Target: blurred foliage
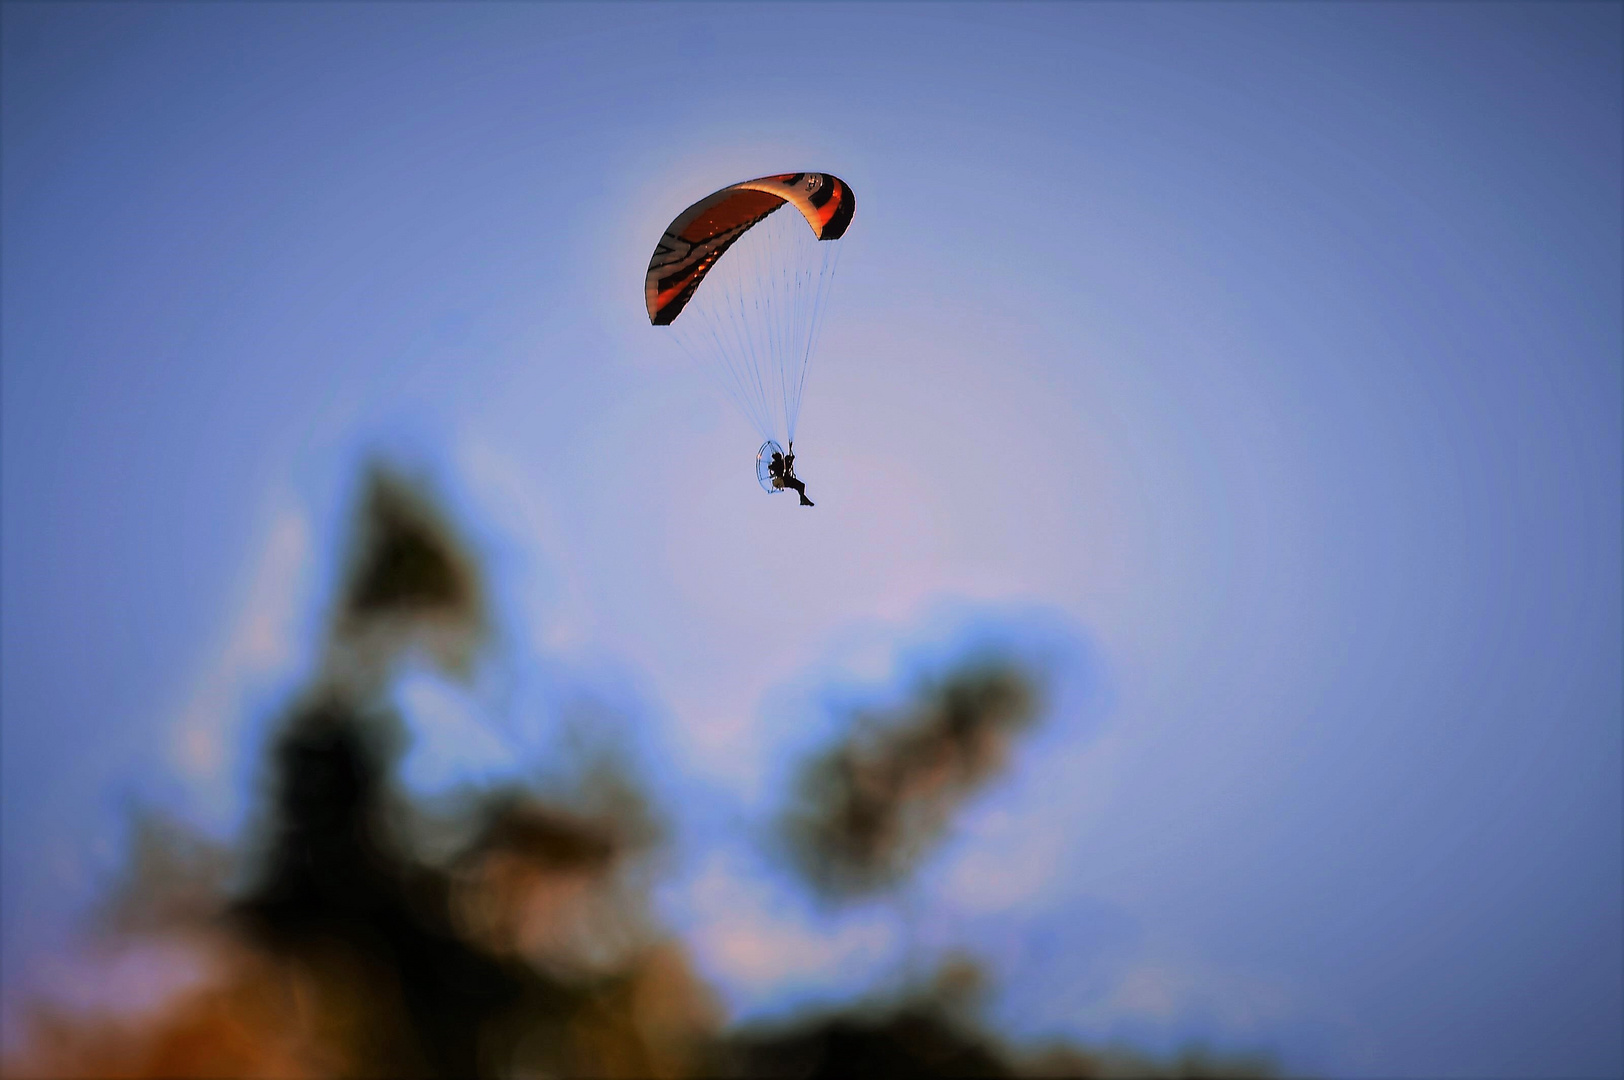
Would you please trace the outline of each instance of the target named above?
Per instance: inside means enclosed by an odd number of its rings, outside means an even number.
[[[650,916],[648,857],[660,847],[661,828],[636,786],[610,767],[582,768],[569,798],[512,785],[473,792],[449,810],[413,805],[393,779],[404,735],[386,691],[403,656],[426,657],[452,676],[466,676],[489,625],[478,565],[424,488],[379,467],[366,474],[348,565],[329,626],[329,657],[269,743],[260,827],[234,852],[154,817],[136,823],[127,877],[98,922],[104,944],[154,949],[168,982],[153,978],[147,1000],[113,1012],[30,1003],[25,1047],[4,1064],[9,1077],[676,1077],[1233,1076],[1269,1074],[1268,1061],[1189,1056],[1167,1063],[1059,1044],[1035,1052],[1012,1045],[981,1022],[975,1003],[985,980],[971,959],[950,958],[930,984],[889,1002],[865,1002],[763,1028],[730,1028],[715,996],[695,972],[685,948]],[[1012,741],[1041,711],[1034,676],[1014,663],[977,658],[921,689],[905,710],[853,717],[851,738],[807,765],[780,834],[814,890],[839,897],[900,884],[968,796],[1000,771]],[[421,839],[430,825],[456,841],[431,857]]]
[[[815,888],[830,897],[858,894],[897,884],[946,830],[958,805],[1002,769],[1012,737],[1032,722],[1040,706],[1034,678],[1012,661],[985,659],[951,673],[941,684],[923,686],[908,707],[896,715],[859,714],[853,721],[851,738],[808,764],[801,773],[796,801],[784,818],[783,833],[790,852]]]

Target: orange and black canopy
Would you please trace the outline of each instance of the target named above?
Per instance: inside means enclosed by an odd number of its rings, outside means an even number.
[[[734,241],[785,203],[793,204],[803,215],[819,240],[836,240],[844,234],[854,213],[854,197],[849,187],[837,177],[824,173],[796,173],[770,176],[731,185],[691,205],[673,221],[662,236],[650,262],[645,283],[646,306],[652,325],[667,325],[674,321],[713,265]]]

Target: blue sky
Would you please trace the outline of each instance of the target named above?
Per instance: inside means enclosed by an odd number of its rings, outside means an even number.
[[[51,983],[71,924],[117,865],[127,808],[156,801],[225,836],[241,822],[258,738],[309,663],[360,462],[380,450],[430,474],[485,556],[502,600],[504,677],[537,730],[501,730],[483,693],[424,682],[402,690],[420,737],[408,774],[423,790],[539,752],[571,686],[618,703],[638,752],[661,765],[689,866],[663,893],[669,918],[742,1016],[809,993],[838,999],[894,979],[908,933],[984,955],[1005,988],[990,1007],[1022,1033],[1273,1049],[1289,1068],[1347,1075],[1614,1075],[1624,1068],[1621,824],[1621,184],[1621,9],[1606,5],[1103,4],[1049,6],[32,5],[4,7],[0,720],[5,984]],[[979,799],[916,885],[914,930],[881,905],[831,918],[801,909],[737,826],[772,807],[775,778],[818,737],[820,686],[884,687],[986,635],[1058,649],[1069,689],[1006,780]],[[754,486],[750,426],[646,324],[641,273],[664,224],[697,196],[741,178],[804,168],[836,172],[860,199],[801,411],[798,466],[819,506],[804,513]]]

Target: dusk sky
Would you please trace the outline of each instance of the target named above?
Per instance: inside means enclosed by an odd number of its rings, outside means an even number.
[[[364,463],[380,457],[425,475],[485,561],[501,622],[497,658],[471,687],[422,673],[399,690],[414,737],[403,776],[420,794],[533,768],[561,743],[571,700],[607,703],[619,742],[648,774],[684,858],[658,890],[662,914],[740,1019],[891,986],[920,950],[976,955],[991,973],[990,1012],[1016,1036],[1272,1052],[1287,1072],[1340,1076],[1615,1076],[1624,1071],[1624,580],[1624,9],[1612,4],[1099,3],[1070,5],[6,4],[3,9],[0,375],[0,957],[6,997],[138,992],[82,972],[73,935],[121,864],[132,807],[160,807],[223,839],[244,828],[265,733],[312,665]],[[829,695],[885,697],[969,647],[988,642],[1043,658],[1056,679],[1047,714],[901,898],[829,912],[811,906],[752,841],[793,763],[828,740]],[[685,205],[735,180],[807,169],[839,175],[858,197],[802,406],[796,461],[816,509],[758,488],[752,427],[646,317],[642,277],[659,234]]]

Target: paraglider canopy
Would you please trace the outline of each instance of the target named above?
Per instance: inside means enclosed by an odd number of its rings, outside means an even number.
[[[835,240],[843,236],[853,217],[856,202],[850,188],[838,178],[826,173],[791,173],[760,178],[728,186],[689,206],[673,220],[662,236],[651,259],[645,281],[646,310],[653,325],[667,325],[675,321],[716,261],[747,231],[787,203],[798,209],[818,240]]]
[[[811,506],[782,446],[794,447],[802,393],[844,234],[853,218],[855,199],[846,183],[829,173],[805,172],[773,175],[730,185],[690,205],[670,223],[657,244],[645,277],[645,303],[650,322],[678,344],[701,369],[710,372],[764,441],[756,462],[758,480],[769,493],[792,488]],[[776,213],[788,205],[795,213]]]

